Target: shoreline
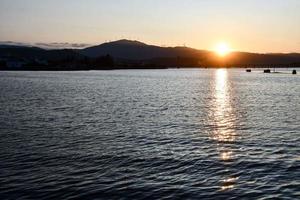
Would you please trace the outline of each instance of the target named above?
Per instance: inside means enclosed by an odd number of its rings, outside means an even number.
[[[59,72],[80,71],[108,71],[127,70],[157,70],[176,69],[195,69],[193,70],[200,69],[239,69],[243,70],[248,69],[252,69],[252,71],[258,71],[266,69],[273,69],[275,68],[259,67],[261,68],[255,67],[257,68],[236,67],[186,67],[182,68],[178,67],[171,67],[167,68],[122,68],[102,69],[63,69],[59,70],[55,69],[0,69],[0,71],[29,71],[34,72],[38,71],[42,72],[43,71],[47,72],[47,71],[51,72],[55,72],[55,71]],[[300,66],[298,67],[279,67],[274,69],[287,69],[283,71],[292,71],[293,69],[300,70]],[[285,72],[275,71],[275,72],[271,70],[270,74],[280,74]],[[284,73],[287,74],[289,73]]]

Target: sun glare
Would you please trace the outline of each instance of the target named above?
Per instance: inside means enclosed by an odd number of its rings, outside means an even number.
[[[225,56],[231,52],[231,50],[228,44],[224,42],[222,42],[217,45],[215,50],[218,55],[223,57],[224,56]]]

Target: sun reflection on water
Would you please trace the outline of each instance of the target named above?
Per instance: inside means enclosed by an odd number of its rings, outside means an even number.
[[[222,180],[222,184],[221,189],[222,191],[225,190],[233,189],[235,185],[237,180],[238,180],[238,177],[233,177],[229,178]]]
[[[232,159],[232,153],[234,152],[230,151],[224,151],[226,152],[222,152],[220,156],[221,158],[221,160],[226,161],[228,161]]]
[[[231,101],[231,92],[229,83],[228,78],[228,71],[225,69],[219,69],[215,71],[214,89],[212,107],[213,116],[214,130],[211,138],[217,142],[217,149],[219,153],[220,161],[227,163],[227,165],[234,161],[234,143],[236,140],[236,132],[234,128],[235,126],[236,116]],[[238,177],[233,177],[227,174],[222,181],[220,179],[220,186],[222,191],[232,189],[235,187]],[[224,169],[227,170],[232,170],[230,169]]]
[[[216,127],[216,131],[214,135],[214,139],[221,142],[231,142],[235,141],[235,132],[232,127],[234,126],[233,122],[234,116],[235,118],[233,111],[230,101],[230,94],[228,86],[228,74],[227,70],[223,69],[219,69],[216,71],[215,78],[215,91],[214,98],[215,100],[213,108],[214,108],[214,120]]]

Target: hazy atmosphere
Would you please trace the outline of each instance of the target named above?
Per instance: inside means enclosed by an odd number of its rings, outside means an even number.
[[[135,0],[114,0],[110,1],[102,0],[25,0],[0,0],[0,41],[8,41],[34,43],[79,43],[78,46],[94,45],[108,41],[126,38],[162,46],[187,46],[195,48],[213,50],[217,42],[224,41],[228,42],[233,50],[253,52],[300,52],[300,0],[272,0],[268,1],[254,0],[245,0],[241,1],[233,0],[156,0],[147,1]]]

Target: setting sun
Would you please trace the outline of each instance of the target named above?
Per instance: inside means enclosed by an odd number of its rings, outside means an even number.
[[[217,45],[215,50],[218,55],[223,57],[224,56],[225,56],[231,52],[231,50],[228,44],[224,42],[222,42],[218,44]]]

